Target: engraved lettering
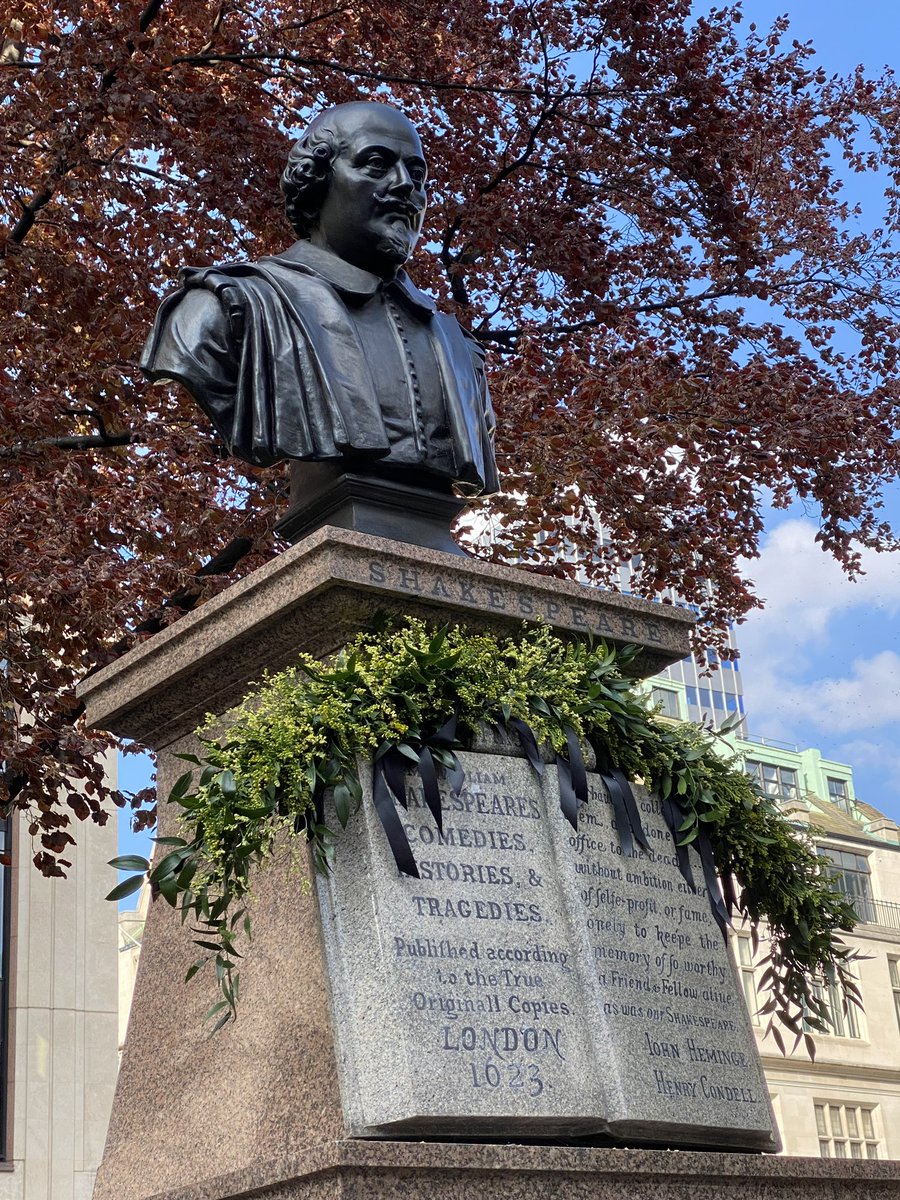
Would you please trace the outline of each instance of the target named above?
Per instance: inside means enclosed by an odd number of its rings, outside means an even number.
[[[698,1083],[680,1078],[666,1076],[662,1070],[656,1068],[653,1073],[658,1092],[668,1096],[696,1097]]]
[[[475,604],[477,601],[473,589],[473,585],[462,580],[457,580],[460,593],[460,601],[469,602]]]
[[[489,606],[496,610],[505,611],[506,607],[505,599],[501,590],[495,587],[487,586],[485,589],[488,599]]]

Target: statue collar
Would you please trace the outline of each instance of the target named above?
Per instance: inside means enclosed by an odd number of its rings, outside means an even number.
[[[306,240],[299,240],[289,250],[268,260],[285,267],[299,269],[323,278],[345,299],[358,302],[373,296],[383,287],[399,292],[407,304],[422,316],[429,316],[437,310],[433,299],[414,285],[405,271],[399,270],[394,278],[386,284],[382,279],[357,267],[327,250],[318,247]]]

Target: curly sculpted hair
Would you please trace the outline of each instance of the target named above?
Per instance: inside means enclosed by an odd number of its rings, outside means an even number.
[[[284,196],[286,215],[298,238],[308,237],[324,202],[333,163],[339,151],[338,135],[320,118],[312,122],[292,148],[280,180],[280,188]]]

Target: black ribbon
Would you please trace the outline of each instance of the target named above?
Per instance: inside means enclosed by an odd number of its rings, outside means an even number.
[[[662,800],[662,813],[672,836],[675,847],[679,870],[693,892],[697,891],[686,846],[680,842],[681,836],[678,827],[683,821],[684,817],[682,809],[669,796]]]
[[[634,854],[634,838],[631,823],[629,819],[626,797],[626,793],[622,788],[618,777],[610,771],[609,773],[601,773],[601,777],[609,794],[613,809],[614,823],[623,854],[628,857]]]
[[[404,755],[395,747],[390,747],[380,758],[381,770],[385,781],[391,792],[405,810],[408,806],[406,791],[406,776],[408,769],[407,761]]]
[[[727,928],[731,924],[729,913],[726,908],[716,871],[712,847],[708,834],[701,827],[698,834],[697,843],[711,910],[723,936],[727,938]]]
[[[565,819],[569,822],[573,829],[577,831],[578,800],[573,783],[571,764],[560,754],[557,758],[557,772],[560,797],[560,807]]]
[[[423,745],[419,753],[419,759],[418,768],[423,787],[423,792],[426,803],[435,821],[438,831],[442,834],[442,814],[441,801],[436,770],[434,760],[430,749],[427,745]]]
[[[453,763],[452,768],[445,768],[445,773],[450,784],[450,789],[451,793],[454,797],[458,796],[465,782],[465,774],[457,756],[453,751],[449,751],[452,757]]]
[[[596,741],[591,741],[597,763],[597,770],[608,792],[613,809],[613,819],[623,853],[627,856],[633,854],[635,841],[647,853],[651,849],[643,827],[637,803],[629,781],[622,771],[613,765],[606,747]]]
[[[405,768],[402,754],[393,747],[375,760],[373,775],[373,792],[374,804],[395,860],[398,870],[402,873],[416,878],[420,877],[412,850],[394,803],[394,797],[406,808],[405,777]]]
[[[574,789],[579,802],[579,807],[588,802],[588,790],[586,769],[579,739],[572,726],[566,726],[566,733],[568,756]]]
[[[399,871],[416,878],[420,877],[413,853],[401,821],[395,807],[395,801],[405,809],[409,806],[406,791],[406,778],[412,759],[396,746],[390,746],[376,754],[373,772],[373,796],[376,809]],[[417,764],[425,801],[440,834],[443,832],[442,809],[437,767],[431,747],[450,756],[453,765],[445,770],[453,796],[459,795],[465,781],[464,771],[453,749],[456,740],[457,717],[453,714],[418,752]]]
[[[542,775],[544,771],[544,763],[542,759],[532,729],[519,717],[510,717],[507,724],[516,734],[529,762],[538,774]]]
[[[730,914],[734,901],[733,885],[730,877],[725,880],[725,895],[729,896],[727,906],[717,874],[712,846],[709,836],[700,823],[694,844],[699,855],[711,912],[724,937],[731,922]],[[680,804],[672,796],[662,800],[662,813],[674,841],[679,870],[693,892],[697,892],[687,845],[681,843],[681,833],[678,828],[684,822],[685,814]]]
[[[437,732],[432,737],[428,739],[430,745],[443,749],[450,750],[456,741],[457,719],[456,714],[453,714]]]
[[[428,746],[441,750],[451,758],[452,767],[444,767],[444,771],[450,785],[451,794],[455,797],[459,795],[465,781],[465,773],[453,748],[457,740],[457,717],[454,713],[444,724],[428,741]],[[442,830],[441,819],[435,815],[439,830]],[[423,787],[425,782],[423,775]]]
[[[586,770],[579,740],[572,726],[566,726],[566,734],[568,757],[557,755],[557,770],[560,794],[560,805],[563,815],[577,832],[578,809],[587,802],[588,795]]]

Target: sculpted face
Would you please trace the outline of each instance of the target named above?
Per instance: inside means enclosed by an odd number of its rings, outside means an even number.
[[[322,208],[309,239],[312,243],[329,250],[354,265],[388,279],[408,260],[420,235],[426,205],[425,184],[427,169],[419,136],[407,118],[389,106],[371,103],[355,103],[338,108],[328,123],[336,135],[339,147]]]

